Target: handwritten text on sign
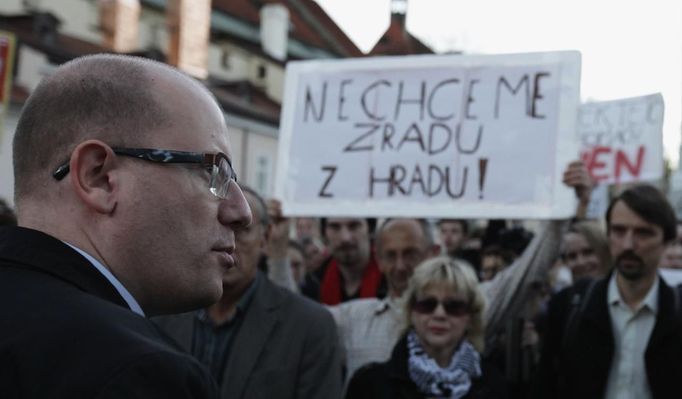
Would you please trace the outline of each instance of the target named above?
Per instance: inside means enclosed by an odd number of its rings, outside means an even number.
[[[516,205],[528,205],[551,201],[557,161],[557,135],[562,92],[561,65],[557,62],[538,65],[462,65],[440,66],[425,64],[417,68],[407,67],[394,58],[385,69],[365,62],[363,68],[329,70],[314,68],[292,72],[297,76],[286,84],[294,106],[284,110],[282,129],[289,147],[280,152],[280,166],[287,170],[280,182],[286,186],[283,197],[286,210],[287,201],[313,209],[323,209],[325,203],[356,213],[359,206],[386,214],[400,208],[416,216],[446,211],[450,215],[473,209],[483,204]]]
[[[578,119],[578,131],[582,147],[581,156],[595,180],[605,183],[620,183],[661,178],[663,174],[662,141],[662,131],[664,104],[660,94],[646,96],[611,101],[588,103],[581,106]]]

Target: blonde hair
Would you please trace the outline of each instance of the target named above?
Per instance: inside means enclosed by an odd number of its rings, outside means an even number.
[[[484,337],[485,329],[483,315],[485,308],[485,299],[479,287],[479,282],[473,269],[463,261],[453,259],[447,256],[441,256],[424,261],[418,265],[409,281],[407,290],[403,296],[407,329],[412,328],[411,315],[415,301],[419,295],[424,293],[429,288],[435,286],[444,286],[450,288],[455,292],[463,295],[469,305],[470,319],[470,324],[465,336],[480,354],[484,350]]]
[[[612,263],[610,249],[608,239],[604,231],[599,224],[593,221],[581,221],[573,224],[568,229],[567,233],[573,233],[582,236],[590,247],[598,257],[600,264],[599,275],[603,276],[609,273]]]

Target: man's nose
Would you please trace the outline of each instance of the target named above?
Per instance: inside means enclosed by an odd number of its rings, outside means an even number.
[[[221,224],[230,226],[232,229],[236,230],[241,229],[251,224],[252,220],[252,213],[245,197],[241,189],[237,183],[231,181],[228,193],[227,198],[222,200],[219,206],[219,210],[218,219]]]
[[[400,270],[401,271],[406,269],[406,264],[404,259],[402,255],[398,255],[396,258],[394,267],[395,267],[396,270]]]
[[[621,244],[623,249],[628,250],[630,250],[634,248],[634,241],[633,232],[631,231],[627,231],[623,236]]]
[[[352,240],[352,235],[350,229],[349,229],[344,226],[340,230],[340,237],[343,242],[348,242]]]
[[[577,254],[576,259],[576,263],[578,264],[582,264],[585,262],[586,256],[581,252]]]
[[[445,310],[443,303],[439,302],[434,310],[433,315],[433,316],[442,318],[447,316],[447,312]]]

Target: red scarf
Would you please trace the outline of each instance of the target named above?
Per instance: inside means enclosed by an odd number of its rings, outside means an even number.
[[[320,299],[321,303],[329,305],[335,305],[341,303],[342,297],[341,275],[337,261],[332,258],[330,263],[326,270],[320,286]],[[359,294],[359,298],[372,298],[377,296],[377,291],[381,282],[382,275],[373,256],[372,256],[369,261],[363,274]]]

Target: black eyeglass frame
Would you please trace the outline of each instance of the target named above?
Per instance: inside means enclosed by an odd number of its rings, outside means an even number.
[[[138,148],[112,147],[112,151],[118,155],[132,157],[138,159],[156,163],[169,164],[198,164],[212,173],[212,177],[211,181],[215,180],[215,175],[220,168],[220,161],[223,160],[229,165],[229,171],[228,182],[231,180],[237,183],[237,176],[229,158],[223,152],[211,153],[203,153],[158,149]],[[57,181],[61,181],[70,171],[70,160],[68,160],[55,169],[52,175]],[[210,186],[210,191],[215,195],[220,197]]]

